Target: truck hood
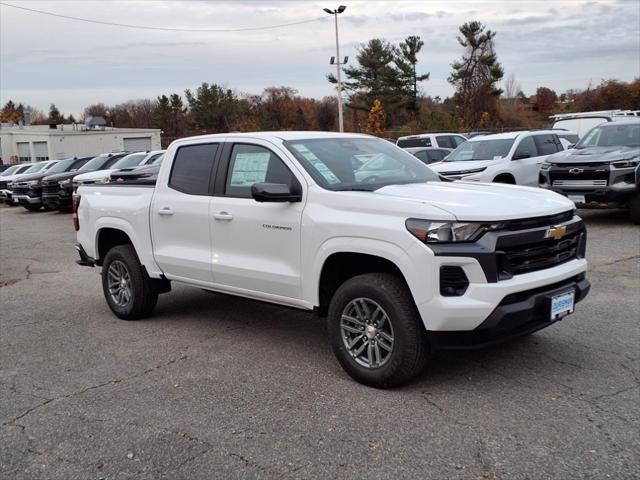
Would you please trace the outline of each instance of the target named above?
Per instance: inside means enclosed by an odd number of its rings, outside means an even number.
[[[39,180],[47,176],[46,172],[44,173],[38,172],[38,173],[18,175],[15,179],[15,181],[24,182],[32,181],[35,180]]]
[[[43,178],[43,181],[57,181],[57,182],[68,179],[68,178],[72,178],[78,175],[78,171],[68,171],[70,172],[66,172],[49,175]]]
[[[429,168],[431,168],[435,171],[440,173],[449,172],[460,172],[478,169],[487,167],[503,161],[503,159],[492,160],[455,161],[443,161],[429,164]]]
[[[109,178],[111,173],[119,170],[117,169],[107,169],[101,170],[93,171],[81,174],[74,177],[74,182],[82,183],[88,181],[94,181],[99,180],[105,178]]]
[[[582,164],[592,162],[610,162],[632,158],[640,155],[640,147],[614,146],[606,147],[588,147],[580,149],[573,149],[559,152],[548,157],[546,162],[555,163],[571,163]]]
[[[375,195],[399,198],[414,202],[426,203],[439,208],[448,212],[461,221],[496,221],[531,218],[558,214],[575,208],[574,203],[561,195],[543,189],[503,184],[455,181],[453,182],[431,182],[418,184],[396,185],[386,186],[371,193]]]

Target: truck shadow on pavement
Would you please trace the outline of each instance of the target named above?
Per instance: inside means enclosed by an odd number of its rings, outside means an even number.
[[[351,381],[335,359],[328,340],[325,319],[303,311],[257,301],[179,286],[171,293],[161,297],[155,313],[148,321],[165,324],[179,322],[181,328],[192,328],[191,334],[200,338],[213,338],[222,343],[238,342],[238,330],[243,331],[241,337],[247,348],[270,355],[272,364],[267,368],[277,368],[279,361],[313,363],[313,370],[324,370],[322,377],[328,374]],[[532,335],[480,350],[436,353],[420,376],[410,384],[399,389],[432,388],[447,385],[483,383],[491,376],[493,382],[499,376],[503,382],[525,377],[534,372],[549,372],[550,356],[543,352],[547,349],[562,350],[569,347],[562,344],[563,340],[545,336],[541,331]],[[580,367],[572,363],[571,357],[562,357],[552,360],[555,364],[572,371]]]

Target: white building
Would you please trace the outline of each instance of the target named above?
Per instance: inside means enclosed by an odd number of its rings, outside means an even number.
[[[86,124],[49,125],[21,125],[1,124],[0,131],[0,159],[2,164],[22,163],[64,158],[94,156],[104,153],[120,151],[136,151],[157,150],[161,148],[160,129],[114,128],[105,127],[99,118],[89,118]]]

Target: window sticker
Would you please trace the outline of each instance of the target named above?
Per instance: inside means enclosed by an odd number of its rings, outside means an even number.
[[[265,182],[267,171],[271,154],[268,152],[257,152],[255,153],[240,153],[236,154],[233,169],[230,185],[234,187],[249,187],[256,183]]]
[[[339,178],[327,167],[325,163],[320,160],[317,156],[304,145],[300,144],[292,145],[324,178],[327,182],[331,184],[340,183]]]

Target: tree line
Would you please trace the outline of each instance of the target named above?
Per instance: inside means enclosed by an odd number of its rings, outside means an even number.
[[[494,43],[495,33],[477,20],[460,25],[457,39],[462,51],[461,57],[452,63],[448,81],[454,88],[454,94],[446,99],[429,95],[422,86],[431,76],[418,66],[418,56],[425,43],[419,36],[412,35],[395,45],[382,38],[375,38],[358,46],[355,65],[344,67],[345,127],[347,131],[364,132],[390,136],[421,131],[460,131],[481,129],[530,128],[545,126],[549,113],[617,109],[640,109],[640,77],[629,83],[614,79],[602,80],[600,84],[581,91],[573,89],[559,94],[545,86],[538,87],[534,96],[526,97],[513,73],[508,76],[500,89],[505,71],[498,58]],[[152,99],[139,99],[113,105],[98,103],[86,106],[80,121],[89,116],[103,116],[109,125],[124,128],[160,128],[166,142],[187,135],[219,132],[269,130],[337,130],[337,102],[334,96],[317,99],[300,96],[294,88],[287,86],[266,87],[260,94],[244,94],[226,86],[214,83],[203,83],[194,90],[188,89],[182,93],[167,93]],[[75,123],[72,115],[66,116],[52,103],[48,115],[36,109],[9,101],[0,111],[1,122],[18,122],[24,120],[25,111],[31,111],[31,123]],[[332,85],[338,82],[332,74],[326,78]]]

